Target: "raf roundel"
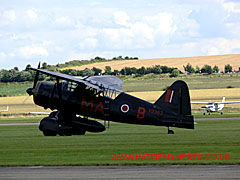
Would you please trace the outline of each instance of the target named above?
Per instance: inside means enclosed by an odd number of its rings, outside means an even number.
[[[121,107],[121,111],[124,113],[127,113],[129,110],[129,106],[127,104],[123,104]]]

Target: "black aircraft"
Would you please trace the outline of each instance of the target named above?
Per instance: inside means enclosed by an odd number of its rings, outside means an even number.
[[[79,78],[57,72],[40,69],[40,63],[38,68],[30,68],[36,72],[33,88],[27,89],[27,93],[33,96],[35,104],[44,107],[45,109],[49,108],[54,111],[47,117],[43,118],[40,122],[39,128],[45,136],[66,135],[84,135],[86,131],[93,132],[101,132],[106,129],[104,125],[98,121],[89,119],[89,117],[104,120],[104,122],[109,121],[134,124],[149,125],[164,126],[168,127],[168,134],[174,134],[173,130],[170,130],[169,127],[174,127],[194,129],[194,122],[193,117],[191,114],[191,108],[188,87],[184,81],[175,81],[155,103],[151,103],[128,94],[121,91],[122,85],[122,80],[114,76],[95,76]],[[39,72],[56,78],[56,83],[45,81],[38,81]]]

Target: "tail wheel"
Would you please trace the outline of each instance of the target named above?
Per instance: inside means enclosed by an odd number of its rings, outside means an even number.
[[[168,134],[174,134],[174,131],[169,129],[169,126],[168,128]]]

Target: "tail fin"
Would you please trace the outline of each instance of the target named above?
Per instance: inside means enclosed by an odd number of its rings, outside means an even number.
[[[164,108],[165,110],[166,108],[168,109],[179,115],[191,115],[191,109],[189,92],[187,84],[183,81],[179,80],[175,82],[165,91],[165,92],[154,104]]]
[[[223,104],[225,101],[225,97],[223,97],[222,102]]]
[[[222,102],[223,103],[225,102],[225,97],[223,97]],[[221,105],[223,108],[224,106],[224,104],[222,104]]]
[[[154,104],[160,107],[166,111],[171,113],[172,114],[176,115],[176,118],[166,117],[166,121],[165,121],[169,126],[173,126],[192,129],[194,128],[194,124],[193,117],[191,114],[191,108],[189,92],[187,84],[183,81],[179,80],[173,83],[164,93]]]

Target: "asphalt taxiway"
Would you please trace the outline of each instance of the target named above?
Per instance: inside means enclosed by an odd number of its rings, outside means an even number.
[[[80,179],[239,179],[240,175],[240,165],[166,165],[164,166],[68,166],[46,167],[39,166],[33,167],[0,167],[0,179],[5,180],[35,180],[56,179],[60,180],[73,179],[71,180]]]

